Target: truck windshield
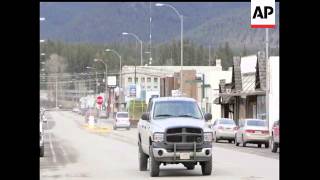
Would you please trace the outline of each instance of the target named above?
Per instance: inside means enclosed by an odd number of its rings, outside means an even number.
[[[155,104],[153,116],[154,119],[159,119],[175,117],[187,117],[197,119],[201,119],[202,117],[201,111],[200,110],[198,106],[195,102],[187,101],[159,101],[161,102],[156,102]]]

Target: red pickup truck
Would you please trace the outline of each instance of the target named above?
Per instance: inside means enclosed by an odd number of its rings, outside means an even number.
[[[271,143],[271,151],[275,153],[276,153],[278,149],[280,146],[279,138],[280,134],[279,132],[280,126],[280,121],[278,120],[279,121],[275,121],[272,128]]]

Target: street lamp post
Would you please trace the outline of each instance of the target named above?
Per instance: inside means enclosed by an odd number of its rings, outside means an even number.
[[[104,99],[105,103],[107,98],[108,98],[107,89],[107,84],[108,86],[107,81],[107,63],[106,63],[101,59],[94,59],[94,62],[100,62],[104,64],[105,68],[105,101]],[[106,109],[106,113],[107,112],[107,108],[105,105]]]
[[[180,19],[181,23],[181,28],[180,26],[181,30],[181,65],[180,80],[180,91],[182,94],[182,75],[183,71],[182,73],[183,67],[183,15],[182,15],[177,11],[178,10],[171,5],[169,4],[156,3],[155,6],[159,7],[164,6],[171,7],[169,8],[173,9]]]
[[[122,102],[122,95],[121,91],[122,85],[122,62],[121,58],[122,59],[120,54],[116,51],[112,49],[107,49],[104,51],[108,52],[112,52],[116,54],[119,58],[120,62],[119,73],[120,74],[119,77],[119,92],[120,102]],[[119,110],[120,105],[118,108]]]
[[[105,66],[105,83],[106,95],[107,93],[107,62],[106,64],[103,60],[99,59],[94,59],[94,62],[100,62],[104,64]]]
[[[142,47],[143,45],[142,41],[136,34],[132,33],[123,32],[122,35],[130,35],[136,38],[138,42],[139,40],[140,44],[140,59],[141,63],[140,61],[141,66],[143,66],[143,56],[142,51],[143,47]]]

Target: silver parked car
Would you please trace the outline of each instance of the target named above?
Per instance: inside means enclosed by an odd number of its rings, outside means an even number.
[[[115,130],[118,128],[126,128],[128,131],[130,128],[130,124],[128,112],[117,112],[116,114],[115,121],[113,127],[114,131]]]
[[[235,136],[235,143],[237,147],[241,142],[244,148],[245,147],[247,143],[251,143],[258,144],[259,149],[261,147],[261,143],[265,145],[265,149],[269,147],[269,143],[270,137],[268,127],[266,120],[258,119],[245,119],[239,121],[239,126]]]
[[[228,140],[230,144],[231,143],[235,140],[235,135],[237,127],[233,119],[223,118],[219,118],[221,119],[218,119],[213,123],[211,127],[213,131],[213,135],[215,142],[218,142],[220,140]]]

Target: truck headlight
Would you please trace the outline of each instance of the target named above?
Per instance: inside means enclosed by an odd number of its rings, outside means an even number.
[[[207,141],[211,142],[213,140],[213,136],[212,132],[208,132],[204,133],[204,141]]]
[[[153,141],[158,142],[160,142],[164,141],[164,134],[162,133],[154,133],[153,136]]]

